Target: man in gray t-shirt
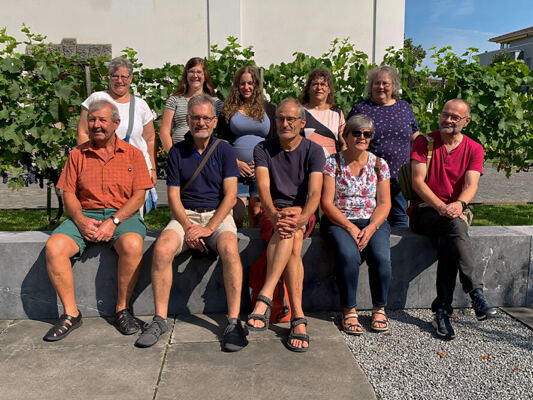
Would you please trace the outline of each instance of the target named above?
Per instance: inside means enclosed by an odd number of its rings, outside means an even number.
[[[301,136],[300,132],[305,125],[305,111],[296,99],[288,98],[281,102],[276,111],[276,126],[279,137],[258,144],[254,150],[255,173],[262,207],[264,211],[261,217],[261,232],[272,232],[267,249],[267,272],[264,285],[259,294],[252,314],[248,316],[247,324],[250,330],[266,330],[274,291],[281,276],[285,279],[292,313],[291,330],[286,346],[291,350],[299,352],[307,351],[310,339],[306,333],[307,322],[302,309],[303,267],[301,252],[304,235],[309,235],[314,225],[314,214],[318,206],[322,185],[322,173],[325,162],[324,152],[321,147]]]

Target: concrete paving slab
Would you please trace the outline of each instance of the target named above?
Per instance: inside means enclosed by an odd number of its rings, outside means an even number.
[[[176,320],[170,344],[210,342],[220,341],[227,321],[226,316],[222,314],[205,314],[185,315],[176,315]],[[331,324],[333,320],[333,313],[310,313],[308,331],[311,337],[330,338],[335,338],[339,335],[337,331],[331,329]],[[258,332],[250,331],[248,337],[248,341],[254,341],[279,340],[279,337],[287,337],[290,323],[281,323],[279,324],[271,324],[269,329],[273,334],[262,334],[265,332]],[[246,315],[242,315],[243,325],[246,320]]]
[[[0,320],[0,333],[1,335],[3,331],[7,329],[7,327],[14,321],[12,320]]]
[[[152,399],[164,354],[164,346],[152,349],[148,352],[135,348],[131,345],[126,346],[108,345],[90,345],[73,348],[63,347],[34,349],[15,347],[0,351],[7,354],[0,362],[0,385],[2,389],[0,397],[4,399],[61,399],[74,398],[79,400],[130,399]]]
[[[501,307],[501,309],[514,318],[520,321],[526,325],[533,330],[533,308],[529,307]]]
[[[80,327],[70,333],[66,338],[56,342],[46,342],[41,339],[57,320],[38,321],[32,320],[15,320],[0,337],[0,349],[19,347],[30,349],[67,348],[96,345],[97,346],[103,345],[122,346],[133,346],[138,335],[125,336],[118,332],[111,320],[94,317],[92,318],[83,318],[83,322]],[[168,336],[172,330],[174,319],[168,321],[170,328],[163,336],[157,345],[163,347],[168,341]]]
[[[219,341],[207,342],[209,335],[214,340],[215,334],[201,325],[202,321],[192,321],[193,326],[185,327],[188,322],[178,318],[175,330],[184,333],[179,340],[173,336],[174,343],[169,348],[155,399],[218,399],[236,395],[240,396],[244,395],[254,399],[291,399],[296,396],[308,399],[334,398],[339,399],[375,399],[374,391],[343,340],[336,327],[328,317],[308,317],[311,340],[310,349],[307,353],[295,353],[286,349],[283,343],[287,335],[287,328],[276,325],[267,331],[250,335],[249,345],[239,353],[221,353]],[[204,342],[187,341],[189,338],[201,338]]]

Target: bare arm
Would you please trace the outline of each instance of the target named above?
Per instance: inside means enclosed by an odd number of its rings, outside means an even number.
[[[391,206],[390,191],[390,179],[377,182],[376,203],[376,207],[372,214],[368,225],[361,230],[358,236],[358,247],[361,252],[367,245],[371,238],[378,228],[376,225],[381,226],[386,219],[390,211]]]
[[[357,244],[359,243],[358,235],[360,231],[358,227],[349,221],[347,217],[334,205],[335,187],[335,178],[324,174],[321,198],[320,203],[322,210],[329,220],[334,224],[346,230],[352,237]]]
[[[262,166],[255,168],[255,173],[259,196],[262,206],[274,226],[276,226],[278,218],[278,212],[274,206],[270,191],[270,178],[268,168]]]
[[[459,200],[463,201],[467,204],[471,202],[475,196],[477,191],[480,177],[480,173],[477,171],[470,170],[466,172],[464,185],[462,191],[458,197],[458,200],[454,202],[447,205],[448,217],[453,218],[461,217],[463,210],[462,205]]]
[[[142,137],[143,137],[147,144],[147,151],[151,161],[152,169],[149,171],[152,182],[155,186],[156,181],[157,183],[156,162],[157,157],[156,155],[155,136],[155,132],[154,125],[152,120],[143,127]]]
[[[170,132],[171,132],[172,123],[174,116],[175,112],[169,109],[164,109],[163,115],[159,133],[160,139],[163,146],[166,152],[168,153],[173,145]]]
[[[84,108],[82,107],[78,124],[77,133],[77,145],[79,145],[88,141],[89,140],[88,125],[87,117],[88,115],[88,111]]]

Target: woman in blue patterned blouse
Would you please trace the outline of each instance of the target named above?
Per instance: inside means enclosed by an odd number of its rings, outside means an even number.
[[[397,178],[400,167],[409,161],[411,144],[419,133],[419,129],[413,111],[407,102],[399,99],[401,89],[399,76],[396,70],[389,66],[380,66],[370,71],[367,80],[367,90],[369,98],[354,105],[348,116],[348,120],[354,114],[365,114],[373,119],[375,126],[375,135],[370,145],[369,151],[376,155],[385,159],[389,165],[391,178],[390,186],[392,207],[388,219],[391,227],[408,227],[408,221],[406,213],[407,203],[401,192]]]

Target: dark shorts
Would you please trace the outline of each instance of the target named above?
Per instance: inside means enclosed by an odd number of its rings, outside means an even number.
[[[126,233],[138,233],[143,239],[146,235],[146,227],[144,221],[140,216],[139,211],[137,211],[133,216],[120,223],[116,228],[111,239],[108,243],[111,247],[119,237]],[[80,232],[78,228],[72,220],[68,218],[58,227],[51,234],[63,234],[73,239],[79,248],[79,254],[82,254],[86,247],[94,243],[85,239]],[[81,210],[86,217],[98,220],[103,221],[111,217],[118,209],[99,209],[97,210]]]

